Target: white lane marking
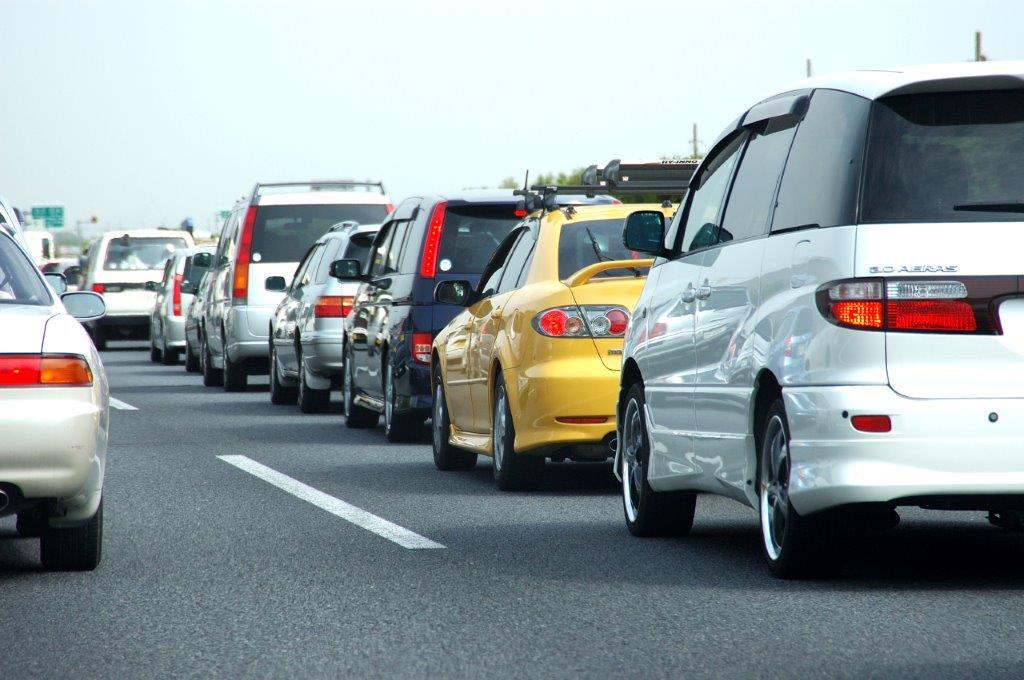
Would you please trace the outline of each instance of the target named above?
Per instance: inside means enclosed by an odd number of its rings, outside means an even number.
[[[445,546],[303,483],[297,480],[242,455],[222,455],[218,458],[332,514],[408,549],[439,549]]]
[[[109,402],[110,406],[116,409],[122,410],[126,410],[137,411],[137,408],[127,403],[113,397],[109,397]]]

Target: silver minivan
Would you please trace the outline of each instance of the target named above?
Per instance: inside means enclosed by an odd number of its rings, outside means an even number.
[[[186,315],[193,300],[197,285],[211,264],[213,248],[207,246],[176,250],[165,264],[162,279],[157,282],[146,282],[146,289],[157,293],[150,319],[150,360],[168,365],[176,364],[180,354],[186,350],[185,327]]]
[[[338,222],[352,220],[362,223],[381,223],[392,207],[382,183],[341,180],[259,184],[235,205],[224,225],[215,255],[209,290],[201,315],[201,348],[205,384],[221,383],[227,391],[245,390],[250,372],[263,373],[267,370],[270,318],[285,294],[281,289],[267,289],[267,279],[282,277],[289,283],[300,260],[314,242]]]
[[[692,527],[697,492],[719,493],[759,510],[763,553],[777,577],[816,575],[841,564],[836,547],[846,532],[890,528],[899,522],[898,506],[986,511],[997,526],[1019,526],[1024,502],[1024,269],[1019,253],[1024,246],[1024,63],[989,62],[860,72],[810,79],[753,106],[724,131],[693,176],[685,206],[667,226],[659,212],[634,212],[623,231],[627,247],[657,256],[629,328],[623,359],[616,470],[621,479],[626,523],[634,535],[685,534]]]

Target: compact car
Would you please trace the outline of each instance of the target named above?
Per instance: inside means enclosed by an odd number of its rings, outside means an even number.
[[[186,350],[185,333],[185,316],[193,300],[197,284],[212,262],[213,247],[198,247],[177,250],[165,264],[163,276],[159,282],[146,284],[147,290],[156,291],[156,298],[150,318],[150,360],[168,365],[176,364],[181,353]]]
[[[432,438],[435,464],[441,469],[465,469],[474,466],[478,454],[492,456],[494,480],[502,490],[532,489],[540,481],[545,459],[604,460],[614,454],[615,418],[623,337],[652,259],[642,259],[621,244],[623,220],[638,206],[671,217],[674,207],[654,205],[570,206],[530,217],[508,235],[494,254],[475,289],[467,279],[438,283],[437,301],[465,308],[438,334],[432,346],[433,397]]]
[[[843,533],[890,527],[899,521],[898,506],[988,511],[996,524],[1013,525],[1024,505],[1024,302],[1019,251],[1024,242],[1019,186],[1024,178],[1024,62],[1003,62],[855,72],[806,80],[748,108],[718,138],[694,175],[684,207],[668,226],[660,213],[640,210],[626,221],[625,244],[656,258],[627,332],[621,377],[617,471],[621,478],[626,525],[635,534],[686,534],[692,525],[697,492],[718,493],[749,505],[760,514],[762,551],[773,574],[784,578],[824,574],[840,565]]]

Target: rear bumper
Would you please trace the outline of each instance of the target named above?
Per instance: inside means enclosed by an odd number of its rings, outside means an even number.
[[[517,451],[525,451],[533,448],[582,444],[598,444],[615,433],[615,413],[619,387],[619,372],[605,367],[596,356],[585,356],[577,358],[562,358],[517,369],[505,369],[504,374],[505,383],[509,388],[510,408],[515,421]],[[605,423],[573,424],[558,422],[558,417],[585,417],[590,416],[606,417]]]
[[[785,387],[784,398],[791,434],[790,498],[796,511],[806,514],[849,503],[889,502],[917,505],[921,497],[992,496],[1024,496],[1024,399],[908,399],[897,394],[887,386]],[[891,433],[865,433],[854,430],[847,415],[889,415],[892,421]],[[990,422],[990,414],[996,414],[996,422]]]
[[[228,321],[225,328],[227,335],[225,339],[225,349],[231,361],[239,361],[247,359],[256,359],[267,360],[269,351],[269,326],[271,317],[274,311],[274,307],[236,306],[230,308]]]
[[[185,345],[185,317],[171,317],[165,317],[163,326],[165,337],[165,343],[168,348],[183,348]]]

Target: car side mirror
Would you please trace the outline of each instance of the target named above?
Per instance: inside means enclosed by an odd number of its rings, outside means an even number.
[[[45,273],[44,277],[58,295],[67,291],[68,287],[66,278],[62,274],[56,273]]]
[[[434,300],[438,303],[464,307],[469,305],[473,291],[470,282],[465,280],[449,280],[438,283],[434,291]]]
[[[270,276],[265,279],[265,290],[273,292],[284,292],[287,288],[287,282],[283,276]]]
[[[193,255],[192,260],[192,266],[196,268],[207,269],[211,267],[213,263],[213,253],[203,252]]]
[[[81,273],[82,271],[80,266],[72,266],[65,269],[64,274],[67,286],[79,286],[81,282]]]
[[[145,290],[150,291],[156,291],[158,288],[158,283],[151,281],[146,281],[144,285]]]
[[[363,281],[362,268],[362,263],[357,259],[340,259],[332,262],[329,270],[330,276],[341,281]]]
[[[87,291],[64,292],[61,296],[61,300],[69,314],[80,321],[93,321],[103,317],[106,313],[105,301],[101,295]]]
[[[183,294],[195,295],[197,291],[196,284],[190,281],[186,281],[181,283],[180,289]]]
[[[624,225],[622,238],[624,246],[629,250],[647,254],[659,255],[664,251],[663,244],[665,233],[665,218],[663,212],[650,210],[632,212],[627,218]]]

